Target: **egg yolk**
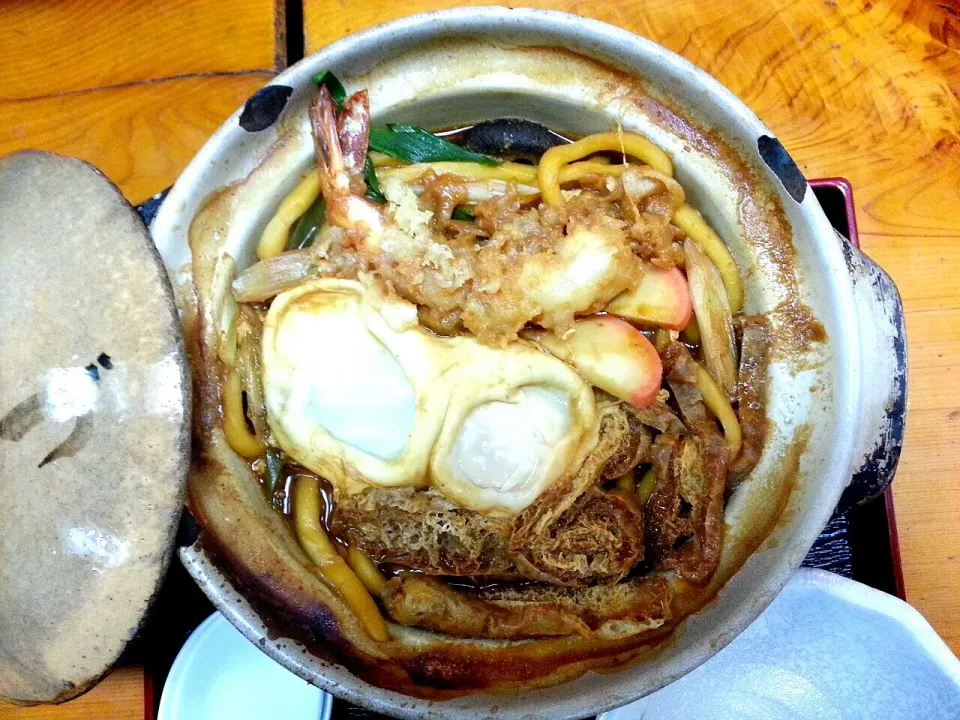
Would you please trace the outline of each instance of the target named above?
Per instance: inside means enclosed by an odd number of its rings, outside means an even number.
[[[394,356],[363,324],[354,306],[344,303],[338,312],[290,312],[279,338],[279,351],[292,371],[289,395],[284,413],[290,434],[309,436],[312,428],[321,427],[339,441],[385,461],[394,460],[403,454],[412,432],[415,415],[415,398],[413,389],[402,367]]]
[[[536,484],[547,469],[555,446],[567,433],[572,421],[569,397],[557,390],[541,386],[529,386],[518,389],[511,402],[494,401],[481,404],[467,415],[456,438],[449,462],[451,473],[458,479],[481,488],[502,491],[510,491]]]

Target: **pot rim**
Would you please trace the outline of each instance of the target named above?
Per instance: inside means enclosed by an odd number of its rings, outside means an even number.
[[[739,123],[741,130],[756,137],[774,135],[747,106],[708,73],[653,41],[613,25],[563,12],[525,8],[480,7],[445,10],[411,15],[349,35],[308,56],[275,77],[267,85],[304,86],[317,70],[335,64],[329,61],[360,46],[389,45],[400,35],[416,36],[425,41],[483,26],[495,32],[498,24],[519,31],[528,30],[573,44],[568,49],[609,62],[619,46],[627,46],[678,74],[690,77],[690,82],[715,99]],[[508,696],[485,695],[489,715],[518,717],[549,711],[555,717],[579,717],[623,705],[682,676],[715,654],[756,618],[783,587],[830,516],[844,486],[837,481],[830,489],[834,496],[807,504],[801,527],[791,527],[791,540],[776,551],[780,555],[773,570],[757,570],[742,578],[753,555],[709,604],[690,617],[709,612],[734,581],[752,583],[751,601],[740,606],[716,634],[701,636],[673,658],[670,667],[652,684],[631,687],[631,675],[621,670],[607,676],[621,676],[617,693],[607,687],[600,697],[584,691],[572,697],[552,697],[556,688]],[[287,641],[265,641],[267,629],[249,606],[230,589],[217,588],[225,577],[200,549],[181,548],[181,559],[213,602],[244,634],[282,664],[329,691],[377,711],[412,717],[475,717],[484,710],[478,705],[461,705],[458,700],[437,703],[416,699],[364,683],[341,667],[322,662],[312,668],[298,657],[301,645]],[[238,128],[241,107],[211,136],[174,185],[150,229],[161,243],[185,235],[186,229],[175,225],[185,217],[191,217],[203,198],[196,197],[202,174]],[[815,237],[825,260],[824,274],[828,277],[837,311],[836,319],[843,338],[857,338],[852,291],[843,256],[824,213],[810,191],[797,208],[811,236]],[[856,341],[831,344],[831,349],[840,353],[846,381],[835,388],[837,422],[851,433],[835,451],[833,473],[847,474],[853,457],[853,438],[858,433],[862,383],[860,349]],[[774,176],[770,182],[783,202],[795,202]],[[588,675],[559,688],[570,686],[594,675]]]

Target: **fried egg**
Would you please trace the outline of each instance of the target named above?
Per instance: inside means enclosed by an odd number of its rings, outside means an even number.
[[[591,387],[566,363],[521,340],[501,348],[487,347],[468,337],[440,337],[418,325],[415,305],[386,296],[356,281],[324,279],[306,283],[276,297],[263,324],[262,377],[269,426],[276,441],[291,458],[329,480],[337,492],[355,493],[370,487],[434,487],[461,507],[496,516],[512,516],[522,511],[555,481],[577,469],[596,442],[596,411]]]

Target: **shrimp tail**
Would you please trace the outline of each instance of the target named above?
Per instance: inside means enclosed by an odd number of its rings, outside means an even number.
[[[369,97],[367,91],[363,90],[353,95],[344,102],[343,110],[338,123],[338,134],[342,151],[344,167],[350,179],[351,188],[355,194],[363,195],[367,190],[363,178],[364,165],[368,148],[370,128],[370,118]]]
[[[380,210],[363,198],[366,188],[363,178],[363,170],[369,135],[369,104],[366,92],[357,93],[345,102],[344,111],[339,118],[334,100],[326,87],[321,87],[309,108],[309,116],[314,136],[316,156],[322,194],[326,202],[328,223],[346,230],[364,229],[365,242],[371,242],[371,232],[383,228]]]
[[[344,159],[337,126],[337,112],[335,103],[327,87],[320,87],[309,108],[309,115],[314,137],[316,157],[323,195],[329,200],[336,196],[349,194],[350,190],[350,180],[344,164]]]

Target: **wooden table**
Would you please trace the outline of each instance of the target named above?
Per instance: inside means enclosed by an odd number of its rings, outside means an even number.
[[[715,76],[741,98],[775,131],[808,177],[844,175],[854,184],[862,248],[892,274],[904,297],[909,338],[910,388],[906,442],[894,488],[907,596],[954,649],[960,653],[960,249],[960,8],[958,0],[859,0],[746,0],[734,4],[676,0],[544,0],[519,4],[576,12],[625,27],[676,51]],[[303,28],[288,28],[284,3],[267,0],[119,3],[20,1],[0,3],[0,153],[31,147],[79,156],[100,166],[136,204],[170,184],[218,124],[287,61],[287,46],[313,51],[346,34],[408,13],[476,3],[447,0],[304,0]],[[144,691],[138,670],[126,668],[84,698],[60,709],[17,710],[0,705],[0,717],[139,717]]]

